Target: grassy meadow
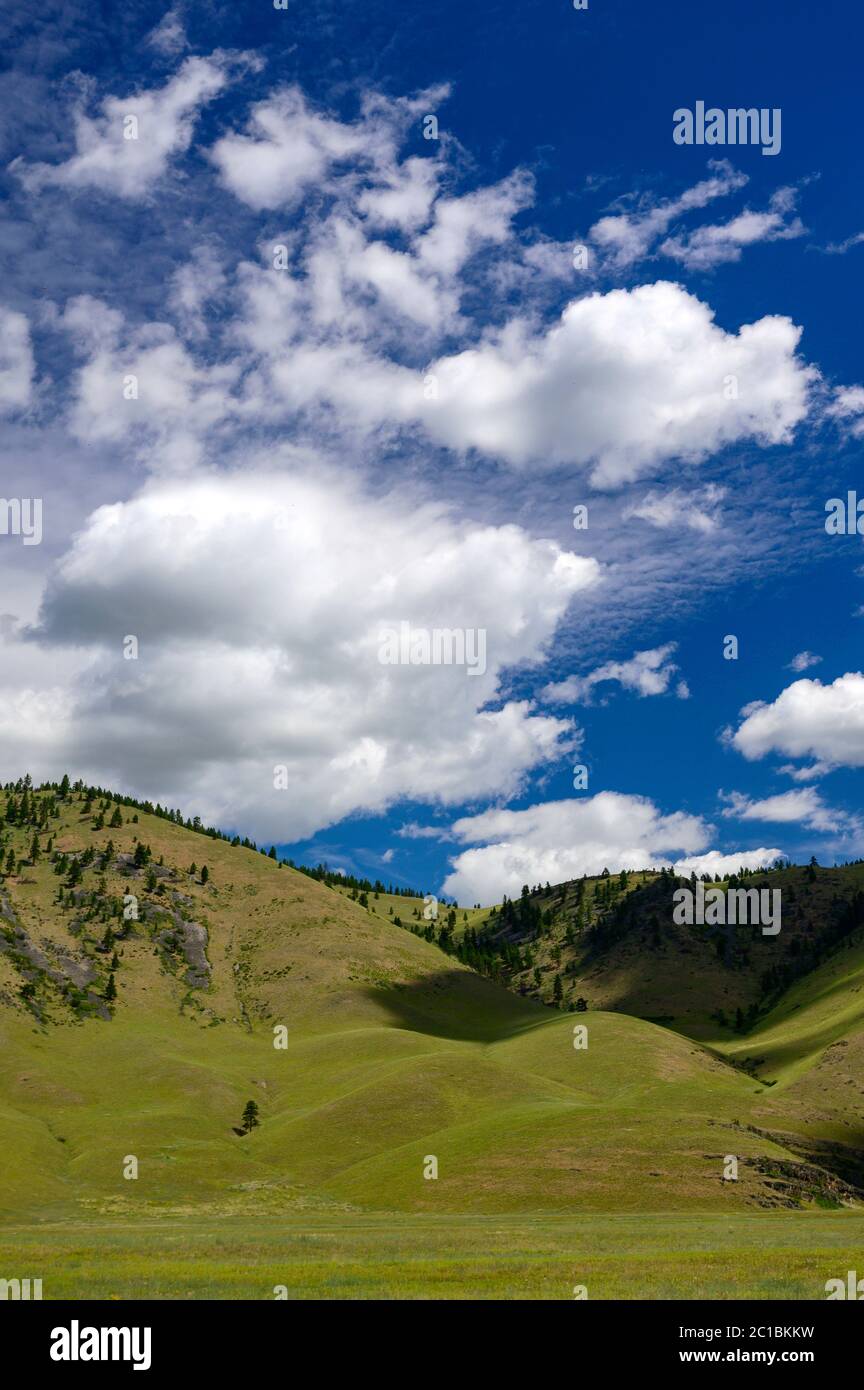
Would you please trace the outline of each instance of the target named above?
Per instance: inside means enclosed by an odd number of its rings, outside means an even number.
[[[755,1299],[824,1300],[825,1282],[861,1265],[864,1219],[859,1213],[733,1214],[725,1216],[671,1215],[504,1218],[335,1215],[262,1221],[219,1216],[49,1224],[0,1231],[0,1263],[27,1271],[44,1270],[45,1298],[72,1299],[383,1299],[558,1300]]]

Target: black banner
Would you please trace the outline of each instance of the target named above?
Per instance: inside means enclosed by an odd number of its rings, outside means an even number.
[[[134,1373],[260,1373],[280,1369],[313,1351],[308,1335],[320,1318],[326,1338],[317,1345],[321,1364],[340,1365],[340,1354],[357,1366],[368,1363],[373,1346],[398,1348],[407,1327],[425,1339],[421,1370],[427,1378],[440,1366],[442,1375],[452,1375],[454,1348],[442,1329],[484,1331],[475,1353],[493,1361],[505,1358],[514,1328],[510,1311],[503,1303],[430,1305],[360,1302],[294,1303],[290,1301],[225,1303],[153,1302],[4,1303],[0,1317],[6,1349],[26,1349],[27,1368],[61,1377],[106,1368]],[[800,1365],[825,1374],[849,1364],[860,1348],[861,1316],[830,1302],[577,1302],[524,1305],[525,1331],[549,1335],[549,1368],[568,1358],[585,1369],[599,1361],[611,1372],[740,1365],[769,1369]],[[472,1345],[470,1334],[467,1345],[460,1339],[460,1361]],[[470,1307],[470,1326],[462,1323]]]

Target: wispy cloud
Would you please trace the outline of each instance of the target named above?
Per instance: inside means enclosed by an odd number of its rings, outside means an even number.
[[[61,164],[28,163],[20,156],[9,167],[33,193],[55,184],[71,190],[96,190],[133,201],[145,199],[167,172],[171,160],[184,153],[191,143],[195,122],[203,106],[214,99],[233,78],[258,61],[249,55],[215,54],[208,58],[190,57],[163,87],[131,93],[123,97],[109,96],[103,100],[96,115],[89,116],[80,103],[74,112],[75,153]]]
[[[842,812],[833,810],[825,804],[817,790],[811,787],[806,787],[755,800],[737,792],[721,793],[721,799],[727,803],[722,812],[724,817],[747,821],[754,821],[786,824],[800,823],[811,829],[822,832],[841,830],[849,824],[849,818]]]
[[[797,192],[791,188],[782,188],[773,195],[766,211],[756,212],[747,209],[724,223],[704,226],[665,240],[660,247],[660,253],[682,263],[690,270],[707,270],[719,265],[739,261],[745,248],[760,243],[794,239],[803,235],[806,229],[800,218],[793,213]]]
[[[667,530],[672,528],[697,531],[707,536],[715,531],[719,523],[720,505],[726,495],[726,489],[710,483],[704,488],[689,492],[676,488],[664,493],[650,491],[641,501],[629,505],[623,512],[624,519],[634,517],[643,520],[660,529]]]
[[[864,242],[864,231],[852,235],[840,242],[827,244],[823,249],[826,254],[839,255],[844,255],[852,248]]]
[[[723,159],[709,165],[715,171],[711,177],[699,182],[675,198],[662,200],[644,198],[637,210],[604,216],[592,226],[589,233],[591,240],[603,253],[608,264],[617,269],[629,267],[647,255],[672,224],[684,214],[703,208],[716,199],[727,196],[746,185],[748,178]]]
[[[805,650],[796,654],[788,664],[788,668],[798,673],[807,670],[820,663],[823,658],[810,652]]]
[[[541,698],[553,704],[591,703],[596,686],[608,683],[615,683],[644,697],[667,693],[678,667],[669,659],[678,646],[672,642],[657,648],[637,652],[628,661],[610,661],[598,667],[585,676],[572,676],[561,682],[548,684],[541,693]],[[685,699],[689,697],[689,690],[685,681],[679,681],[675,687],[677,698]]]

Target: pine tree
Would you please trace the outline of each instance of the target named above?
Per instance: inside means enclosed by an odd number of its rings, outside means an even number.
[[[117,998],[117,993],[113,970],[109,975],[104,997],[109,1003]]]
[[[39,844],[38,835],[34,834],[30,849],[30,859],[35,864],[39,860],[41,852]]]
[[[241,1124],[244,1133],[248,1134],[253,1128],[258,1126],[260,1122],[258,1118],[259,1109],[257,1103],[253,1100],[249,1100],[245,1106],[242,1117]]]
[[[206,865],[202,866],[200,880],[202,885],[206,885],[209,880],[209,871]]]

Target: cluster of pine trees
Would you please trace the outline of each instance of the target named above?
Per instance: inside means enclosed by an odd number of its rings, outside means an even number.
[[[331,869],[326,863],[320,863],[316,866],[306,866],[296,863],[290,858],[283,861],[290,867],[312,879],[331,886],[346,887],[351,889],[353,893],[378,896],[385,894],[397,897],[423,898],[424,894],[414,889],[384,884],[379,878],[374,881]],[[361,905],[368,905],[361,900]]]
[[[118,828],[123,824],[122,807],[153,815],[196,833],[263,854],[312,878],[329,884],[347,886],[359,892],[421,898],[424,894],[412,888],[406,888],[340,873],[323,863],[313,867],[297,864],[291,859],[279,860],[275,845],[265,848],[249,837],[232,836],[216,827],[204,825],[199,816],[185,817],[179,808],[172,809],[150,801],[117,794],[97,786],[89,786],[79,779],[73,783],[66,773],[60,782],[47,782],[34,789],[31,776],[27,775],[16,782],[5,784],[4,789],[9,795],[5,810],[0,817],[0,832],[4,823],[17,826],[33,824],[40,831],[46,829],[49,819],[59,816],[59,803],[66,802],[74,795],[83,801],[83,814],[91,814],[98,802],[93,829]],[[138,814],[129,817],[134,824],[138,822]],[[109,811],[112,817],[106,821]]]

